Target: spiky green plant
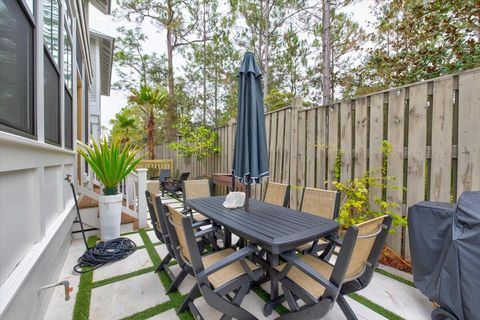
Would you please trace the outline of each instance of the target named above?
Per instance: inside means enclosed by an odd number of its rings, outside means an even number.
[[[96,175],[98,180],[103,184],[103,191],[104,195],[114,195],[118,194],[118,186],[125,177],[135,169],[136,165],[140,162],[143,157],[136,157],[141,148],[135,148],[128,142],[124,145],[117,139],[113,139],[110,143],[104,138],[97,143],[94,139],[90,146],[82,143],[78,142],[77,152],[86,160],[90,167]]]

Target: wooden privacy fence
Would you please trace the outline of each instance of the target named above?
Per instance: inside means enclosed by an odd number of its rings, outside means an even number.
[[[343,152],[339,175],[340,181],[344,182],[360,176],[368,169],[381,167],[383,159],[381,149],[383,140],[388,140],[394,149],[388,158],[387,176],[396,176],[396,184],[405,187],[407,191],[399,190],[387,190],[383,196],[388,200],[402,204],[395,211],[405,217],[409,206],[424,200],[454,202],[464,190],[480,190],[480,68],[467,71],[388,90],[324,106],[304,109],[300,98],[295,98],[293,106],[265,114],[265,118],[269,151],[270,171],[270,181],[289,183],[295,187],[291,195],[291,207],[298,208],[302,187],[312,187],[334,189],[332,181],[336,180],[335,163],[339,149]],[[193,159],[180,158],[166,145],[157,146],[157,155],[162,158],[173,159],[178,171],[191,171],[191,177],[208,176],[213,173],[230,172],[232,163],[235,131],[236,127],[233,121],[226,126],[217,129],[221,150],[219,154],[201,161]],[[390,236],[387,244],[398,253],[409,257],[408,238],[404,230],[397,230],[396,234]],[[255,197],[260,198],[264,186],[256,186],[253,191]],[[375,195],[382,196],[382,191],[375,191]]]
[[[139,168],[152,169],[158,173],[159,173],[161,169],[169,169],[173,172],[173,161],[174,160],[170,159],[146,160],[144,159],[139,162],[136,167],[137,169]]]

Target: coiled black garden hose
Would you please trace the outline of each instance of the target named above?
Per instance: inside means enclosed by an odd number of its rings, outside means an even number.
[[[74,266],[74,271],[78,273],[83,273],[92,271],[106,264],[124,259],[134,252],[136,249],[136,244],[132,240],[122,237],[106,241],[102,241],[98,243],[93,247],[88,249],[78,260],[78,264]]]
[[[107,241],[102,241],[98,243],[93,247],[89,247],[87,241],[79,209],[78,202],[73,182],[71,176],[67,175],[65,179],[70,185],[72,191],[78,218],[84,242],[87,250],[78,260],[78,264],[74,266],[74,271],[78,273],[83,273],[90,272],[106,264],[125,259],[137,249],[136,244],[130,239],[123,237],[118,238]]]

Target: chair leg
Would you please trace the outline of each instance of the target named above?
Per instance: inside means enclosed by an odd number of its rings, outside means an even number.
[[[339,294],[337,298],[337,302],[345,316],[346,316],[347,320],[358,320],[358,319],[349,305],[342,294]]]
[[[234,298],[231,301],[232,304],[239,306],[242,302],[247,293],[249,292],[250,284],[246,285],[241,286],[238,290],[236,290]],[[232,317],[225,314],[224,313],[220,319],[221,320],[228,320],[232,319]]]
[[[176,291],[187,275],[187,273],[186,271],[182,269],[178,275],[167,290],[166,293],[168,294],[173,292]]]
[[[163,260],[161,262],[157,268],[156,267],[155,273],[157,273],[164,269],[165,266],[171,261],[172,257],[170,254],[167,254]]]
[[[289,289],[284,286],[282,286],[282,289],[284,293],[286,300],[290,309],[290,311],[298,311],[298,305],[292,293]]]
[[[177,313],[181,313],[187,310],[188,308],[189,303],[194,301],[196,298],[200,296],[200,292],[199,288],[197,284],[195,284],[190,291],[180,306],[177,312]]]

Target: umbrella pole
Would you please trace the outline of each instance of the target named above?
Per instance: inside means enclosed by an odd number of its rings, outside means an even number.
[[[245,207],[245,211],[249,211],[249,204],[250,200],[249,202],[250,196],[250,184],[247,184],[246,187],[246,195],[245,204],[244,209]]]
[[[232,187],[231,191],[234,192],[235,190],[235,177],[232,171]]]

